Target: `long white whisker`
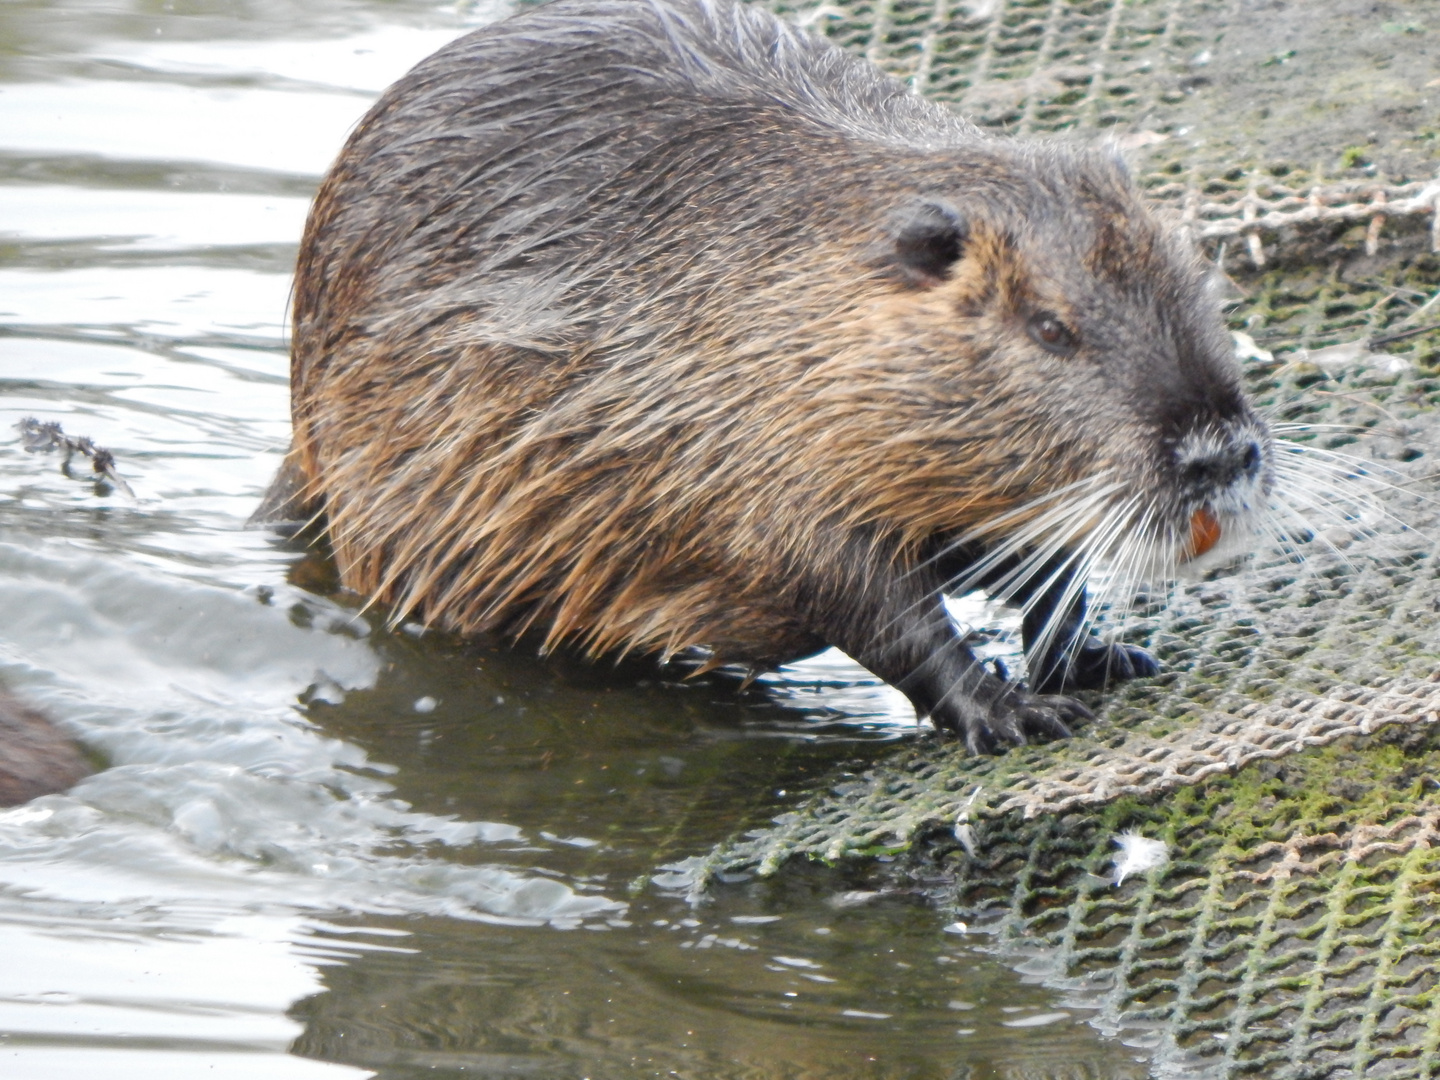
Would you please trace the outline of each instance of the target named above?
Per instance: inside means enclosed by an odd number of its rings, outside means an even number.
[[[1336,557],[1348,569],[1354,569],[1353,564],[1345,553],[1320,532],[1314,529],[1300,512],[1298,508],[1292,505],[1287,499],[1281,498],[1272,504],[1272,508],[1278,511],[1298,524],[1304,530],[1309,532],[1313,541],[1317,541]]]
[[[967,566],[961,577],[942,583],[940,592],[957,597],[974,589],[999,566],[1022,551],[1033,542],[1033,534],[1047,534],[1051,536],[1044,558],[1048,559],[1069,541],[1074,533],[1082,530],[1085,516],[1070,507],[1057,507],[1023,528],[998,549],[986,553],[980,560]],[[1028,554],[1019,566],[1006,574],[997,582],[987,582],[987,592],[998,599],[1000,590],[1018,575],[1023,578],[1035,569],[1036,554]],[[932,603],[933,597],[927,593],[902,608],[876,630],[876,635],[883,635],[914,612]],[[1054,526],[1064,521],[1074,525],[1070,533],[1054,534]],[[1094,495],[1087,503],[1099,497]],[[1074,524],[1078,517],[1080,524]]]
[[[1286,435],[1334,432],[1362,435],[1371,433],[1375,430],[1373,426],[1306,421],[1282,421],[1270,423],[1269,428],[1272,438]]]
[[[1086,532],[1091,518],[1103,503],[1104,494],[1097,493],[1077,504],[1058,508],[1031,523],[967,568],[963,576],[947,584],[947,590],[959,594],[979,586],[997,567],[1022,552],[1027,554],[1020,565],[1007,572],[997,581],[987,583],[987,592],[999,599],[1007,599],[1030,578],[1038,566]]]
[[[1306,521],[1313,533],[1318,525],[1337,526],[1362,535],[1372,536],[1377,534],[1370,521],[1378,517],[1405,526],[1403,521],[1373,500],[1354,498],[1344,491],[1338,494],[1320,487],[1312,478],[1299,477],[1272,496],[1273,500],[1287,504],[1292,512],[1306,511],[1315,518],[1314,522]]]
[[[1130,554],[1130,567],[1124,593],[1121,598],[1124,602],[1116,632],[1117,639],[1122,640],[1126,637],[1127,625],[1134,612],[1134,599],[1150,569],[1143,557],[1152,544],[1152,536],[1158,511],[1153,502],[1135,531],[1136,541]]]
[[[1390,466],[1373,459],[1285,439],[1274,439],[1274,445],[1283,451],[1292,466],[1295,458],[1304,458],[1308,472],[1324,471],[1336,481],[1356,489],[1376,488],[1405,493],[1428,502],[1436,501],[1432,496],[1413,490],[1413,486],[1425,479],[1411,477]],[[1387,480],[1376,474],[1387,474],[1397,478],[1398,482]],[[1274,463],[1278,469],[1283,458]]]
[[[1146,568],[1142,557],[1151,544],[1151,532],[1157,513],[1157,509],[1153,501],[1127,534],[1124,543],[1113,559],[1114,570],[1106,579],[1101,593],[1097,596],[1087,617],[1084,629],[1087,635],[1094,629],[1102,614],[1115,611],[1117,604],[1122,604],[1115,636],[1123,639],[1125,627],[1133,606],[1133,599]],[[1117,583],[1120,590],[1116,597]]]
[[[1027,614],[1068,571],[1070,577],[1061,595],[1053,606],[1052,615],[1027,653],[1027,659],[1037,664],[1042,663],[1054,642],[1064,616],[1084,588],[1094,567],[1106,554],[1114,538],[1130,524],[1132,514],[1139,501],[1138,497],[1133,497],[1110,511],[1097,529],[1091,531],[1074,553],[1036,589],[1022,607],[1022,614]]]
[[[1081,501],[1081,506],[1063,505],[1053,508],[1025,525],[998,548],[985,554],[980,560],[967,566],[961,577],[942,584],[941,592],[953,596],[964,595],[985,580],[987,593],[1002,601],[1007,598],[1000,594],[1017,579],[1023,581],[1037,569],[1037,557],[1041,565],[1084,529],[1092,504],[1100,502],[1101,493],[1096,493]],[[916,611],[934,602],[933,595],[925,594],[903,607],[876,630],[877,638],[884,635]],[[1034,543],[1036,536],[1048,536],[1042,551],[1029,553],[1019,565],[996,581],[986,581],[996,568]],[[1067,525],[1069,531],[1056,533],[1056,526]],[[960,546],[958,542],[947,547],[948,551]]]
[[[1061,520],[1075,513],[1078,504],[1067,497],[1083,491],[1087,494],[1080,502],[1086,504],[1102,500],[1120,489],[1122,485],[1117,482],[1094,486],[1107,478],[1107,471],[1044,494],[992,519],[945,544],[939,551],[923,560],[907,572],[906,577],[922,571],[942,560],[956,550],[972,544],[981,545],[986,539],[1005,532],[1008,526],[1018,521],[1025,522],[1021,529],[1028,532],[1037,522],[1025,520],[1039,508],[1051,503],[1057,503],[1040,516],[1046,520]]]
[[[1132,511],[1121,525],[1117,545],[1106,540],[1106,549],[1093,552],[1090,565],[1084,568],[1082,584],[1087,585],[1098,577],[1092,572],[1093,565],[1102,562],[1109,566],[1109,572],[1101,579],[1103,583],[1099,594],[1091,596],[1071,640],[1065,645],[1065,675],[1068,676],[1085,644],[1089,639],[1101,614],[1108,606],[1123,567],[1130,561],[1132,553],[1140,549],[1144,541],[1144,533],[1154,506],[1146,508],[1138,523]]]
[[[1304,540],[1295,540],[1290,529],[1286,527],[1281,518],[1273,509],[1267,509],[1263,519],[1272,540],[1300,570],[1301,574],[1313,578],[1320,573],[1315,556],[1307,557],[1301,548],[1314,543],[1314,530],[1306,529],[1310,539]]]
[[[1356,500],[1343,493],[1338,494],[1320,487],[1309,477],[1284,477],[1294,481],[1271,497],[1291,501],[1303,498],[1307,504],[1316,509],[1340,515],[1344,520],[1359,519],[1375,509],[1369,500]]]

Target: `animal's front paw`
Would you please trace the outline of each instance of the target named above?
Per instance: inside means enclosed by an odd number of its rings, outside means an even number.
[[[1153,676],[1160,672],[1160,665],[1149,652],[1137,646],[1120,643],[1106,643],[1091,637],[1072,656],[1054,659],[1041,679],[1034,685],[1038,691],[1048,694],[1067,691],[1097,689],[1132,679]]]
[[[1007,688],[995,699],[987,704],[971,700],[959,703],[959,707],[937,708],[930,717],[936,726],[962,737],[971,754],[994,754],[1007,744],[1024,745],[1032,739],[1043,741],[1070,737],[1070,724],[1078,720],[1093,719],[1093,713],[1080,702],[1062,695],[1036,694],[1012,686]]]

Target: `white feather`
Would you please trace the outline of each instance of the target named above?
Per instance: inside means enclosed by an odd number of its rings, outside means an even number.
[[[1114,842],[1120,849],[1113,859],[1115,870],[1115,886],[1121,885],[1127,876],[1141,873],[1165,865],[1169,860],[1169,846],[1163,841],[1146,838],[1132,830],[1120,834],[1114,838]]]

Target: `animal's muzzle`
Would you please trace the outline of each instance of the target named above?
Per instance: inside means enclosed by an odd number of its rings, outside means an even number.
[[[1256,503],[1264,498],[1270,487],[1268,436],[1264,429],[1253,423],[1238,423],[1195,433],[1184,440],[1175,453],[1180,500],[1188,515],[1181,539],[1181,562],[1192,560],[1212,550],[1225,538],[1224,534],[1257,507]]]

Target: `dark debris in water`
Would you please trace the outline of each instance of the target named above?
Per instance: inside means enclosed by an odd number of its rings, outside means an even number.
[[[73,437],[65,434],[60,424],[54,421],[43,422],[33,417],[26,417],[15,426],[21,435],[25,451],[29,453],[48,453],[59,449],[64,455],[60,469],[68,476],[73,476],[69,466],[76,453],[90,459],[94,475],[105,480],[128,498],[134,499],[135,495],[129,484],[118,472],[114,456],[110,450],[99,447],[88,436]]]

